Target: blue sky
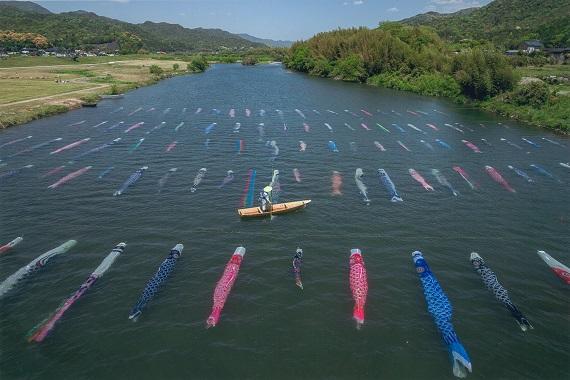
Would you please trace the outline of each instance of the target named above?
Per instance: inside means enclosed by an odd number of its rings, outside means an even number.
[[[397,20],[428,11],[450,12],[469,7],[486,5],[491,0],[157,0],[85,0],[81,1],[67,0],[45,0],[36,2],[54,12],[62,12],[82,9],[105,16],[136,23],[147,21],[177,23],[187,27],[219,28],[235,33],[246,33],[263,38],[294,40],[309,38],[316,33],[341,27],[362,26],[374,27],[382,20]]]

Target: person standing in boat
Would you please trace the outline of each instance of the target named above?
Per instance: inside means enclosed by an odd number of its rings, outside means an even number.
[[[271,211],[272,203],[271,204],[272,187],[270,186],[266,186],[260,194],[259,200],[260,202],[260,207],[262,211],[263,212],[267,212]]]

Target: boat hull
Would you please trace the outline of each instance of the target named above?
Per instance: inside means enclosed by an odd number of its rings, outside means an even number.
[[[263,212],[260,207],[255,207],[240,209],[238,209],[238,213],[240,217],[245,218],[260,217],[264,217],[273,215],[277,215],[292,212],[304,208],[312,201],[310,200],[305,200],[299,201],[290,202],[275,204],[272,206],[272,210],[270,213],[269,211]]]

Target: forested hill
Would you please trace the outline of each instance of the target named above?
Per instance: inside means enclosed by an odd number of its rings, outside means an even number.
[[[97,15],[91,12],[79,11],[55,14],[34,3],[24,2],[15,6],[13,1],[7,2],[0,1],[0,31],[12,31],[22,33],[35,33],[45,36],[51,46],[67,48],[75,48],[98,44],[117,43],[122,49],[132,52],[142,48],[151,51],[208,51],[230,49],[239,50],[265,46],[263,44],[247,41],[239,36],[219,29],[185,28],[177,24],[147,22],[140,24],[133,24]]]
[[[401,21],[401,22],[413,25],[423,25],[433,27],[445,39],[452,41],[458,41],[462,39],[490,40],[497,45],[507,48],[514,48],[525,40],[536,39],[542,40],[547,46],[570,46],[570,0],[496,0],[483,7],[464,10],[450,14],[443,14],[432,12],[415,16]]]

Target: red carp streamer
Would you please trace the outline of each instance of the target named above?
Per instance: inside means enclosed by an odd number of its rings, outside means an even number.
[[[367,274],[364,261],[360,249],[352,249],[350,257],[350,286],[355,304],[353,310],[353,317],[356,321],[357,325],[358,330],[364,322],[365,318],[364,308],[365,306],[368,290]]]
[[[223,308],[238,275],[240,267],[245,251],[245,247],[237,247],[235,251],[226,266],[222,276],[218,282],[214,291],[212,311],[206,322],[208,328],[216,326],[219,320]]]

